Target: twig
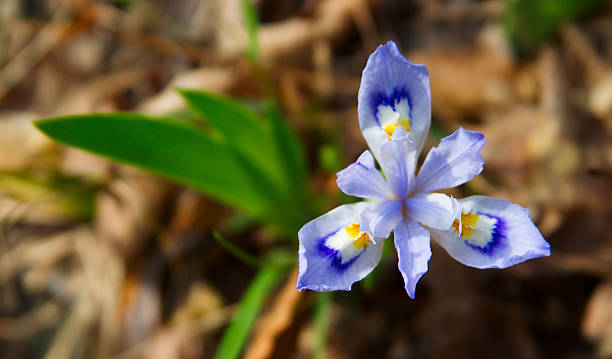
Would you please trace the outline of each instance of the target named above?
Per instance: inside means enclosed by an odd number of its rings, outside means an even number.
[[[63,22],[67,19],[72,7],[64,4],[68,0],[63,0],[59,5],[49,23],[40,30],[28,44],[24,46],[21,50],[4,68],[0,70],[0,99],[2,99],[9,91],[23,80],[32,70],[69,32],[71,26],[62,26],[58,27],[57,24]],[[73,19],[69,21],[70,25],[75,21]]]

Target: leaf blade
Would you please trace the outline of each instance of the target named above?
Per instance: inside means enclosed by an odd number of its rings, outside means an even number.
[[[267,266],[261,269],[251,283],[240,303],[240,306],[233,320],[225,332],[215,355],[215,359],[233,359],[239,357],[246,343],[252,327],[264,301],[275,285],[282,277],[284,273],[277,267]]]
[[[248,42],[247,55],[249,60],[253,63],[258,62],[260,53],[259,49],[258,36],[259,21],[255,7],[251,0],[241,0],[241,7],[243,19],[247,33],[249,41]]]
[[[200,190],[222,201],[258,216],[263,216],[267,209],[267,200],[257,186],[249,181],[249,174],[227,148],[196,127],[168,119],[153,118],[141,115],[128,113],[104,114],[81,115],[39,120],[35,124],[41,131],[59,142],[147,170]]]
[[[266,176],[277,185],[283,182],[286,175],[278,162],[274,158],[273,139],[264,126],[264,122],[252,111],[241,103],[227,97],[217,94],[195,90],[179,89],[178,91],[192,111],[220,134],[227,144],[232,147],[262,172]]]

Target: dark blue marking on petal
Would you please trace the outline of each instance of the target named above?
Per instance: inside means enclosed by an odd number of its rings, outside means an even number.
[[[486,216],[495,220],[496,222],[492,235],[492,239],[488,242],[486,246],[484,247],[477,246],[465,241],[467,245],[474,249],[479,251],[482,253],[490,256],[495,254],[497,251],[502,249],[506,247],[506,237],[507,229],[506,222],[500,217],[493,215],[487,213],[477,212],[478,215],[482,215]]]
[[[372,93],[370,102],[373,115],[378,125],[380,125],[380,122],[377,116],[378,110],[378,106],[382,105],[389,106],[395,110],[395,103],[405,98],[408,102],[409,112],[410,110],[409,118],[412,118],[411,114],[412,110],[412,103],[410,93],[406,87],[400,87],[394,89],[390,96],[386,92],[382,92]]]
[[[340,251],[336,249],[328,247],[326,244],[327,239],[338,232],[345,227],[341,227],[341,228],[332,232],[319,240],[317,247],[317,249],[323,257],[328,257],[331,261],[331,267],[341,272],[343,272],[347,269],[360,257],[363,252],[352,258],[348,261],[342,264],[342,257]]]
[[[359,162],[355,162],[356,165],[361,167],[362,168],[366,170],[370,170],[371,169]]]

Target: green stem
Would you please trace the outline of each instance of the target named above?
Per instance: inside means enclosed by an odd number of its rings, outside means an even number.
[[[315,313],[314,324],[314,358],[319,359],[324,359],[326,355],[327,337],[330,321],[330,317],[333,300],[333,294],[330,292],[323,292],[318,295]]]
[[[213,235],[216,241],[233,255],[242,261],[251,266],[257,268],[261,268],[265,266],[260,260],[244,251],[226,239],[217,231],[213,231]]]

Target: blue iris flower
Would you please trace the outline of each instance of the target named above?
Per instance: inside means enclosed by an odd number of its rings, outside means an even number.
[[[504,268],[534,258],[550,255],[550,247],[531,220],[527,209],[502,199],[480,196],[473,196],[459,200],[435,191],[460,185],[470,180],[482,171],[484,162],[480,152],[485,143],[485,136],[481,133],[460,128],[441,142],[429,152],[415,177],[417,159],[428,132],[431,120],[431,103],[428,71],[425,66],[412,63],[401,55],[395,43],[391,41],[380,47],[371,55],[363,72],[358,98],[359,125],[371,151],[366,150],[355,162],[337,174],[337,185],[344,193],[369,200],[338,207],[304,225],[299,232],[299,275],[296,288],[319,291],[350,290],[353,283],[362,279],[380,262],[384,240],[393,232],[401,272],[408,295],[413,299],[417,282],[428,269],[428,262],[431,256],[430,239],[434,239],[455,259],[466,265],[478,268]],[[375,166],[375,159],[380,164],[384,178]]]

